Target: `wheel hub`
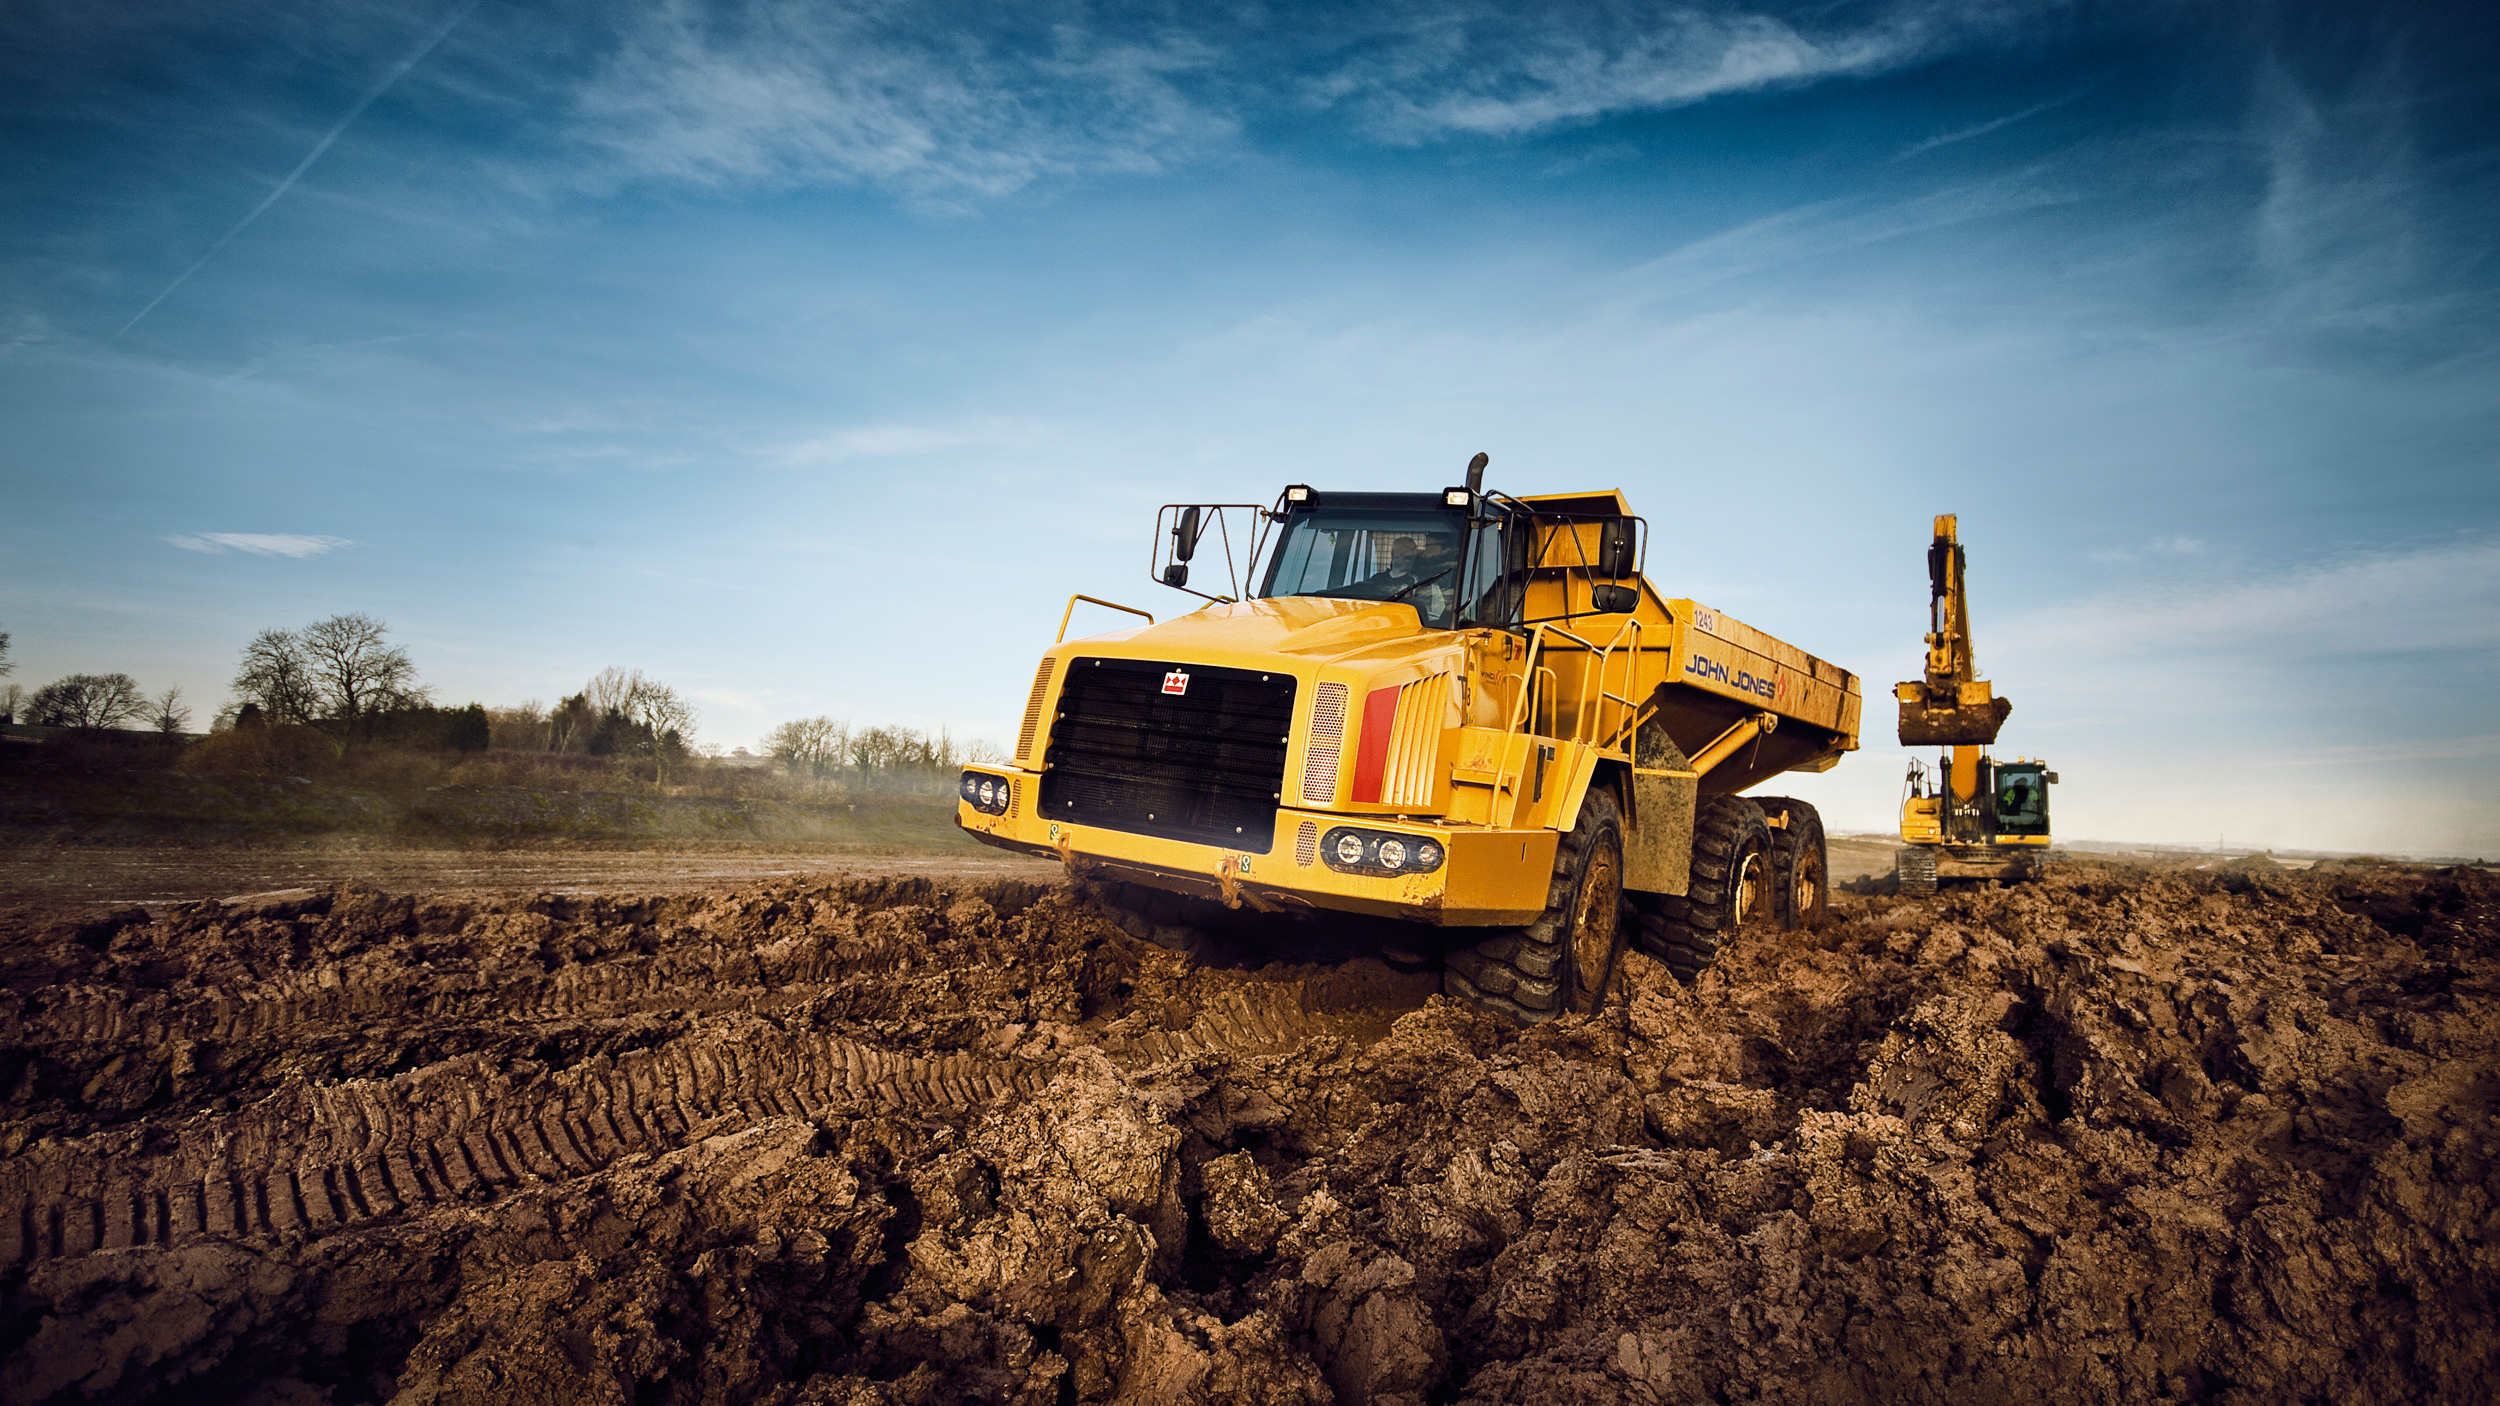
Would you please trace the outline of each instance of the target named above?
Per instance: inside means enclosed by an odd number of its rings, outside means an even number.
[[[1759,907],[1763,891],[1762,857],[1759,852],[1750,852],[1743,857],[1736,882],[1733,907],[1733,918],[1740,927]]]
[[[1593,991],[1591,983],[1605,980],[1618,925],[1621,896],[1620,874],[1615,856],[1603,848],[1590,859],[1572,921],[1569,939],[1574,960],[1575,980],[1583,991]]]

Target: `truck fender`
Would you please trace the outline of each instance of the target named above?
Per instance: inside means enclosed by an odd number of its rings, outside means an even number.
[[[1554,829],[1566,835],[1576,828],[1580,811],[1591,786],[1599,783],[1601,775],[1610,768],[1620,770],[1620,764],[1604,761],[1595,749],[1584,746],[1566,745],[1557,749],[1561,756],[1557,759],[1568,763],[1560,779],[1561,788],[1559,802],[1554,812]],[[1604,784],[1617,787],[1619,801],[1623,799],[1618,783],[1608,776]]]

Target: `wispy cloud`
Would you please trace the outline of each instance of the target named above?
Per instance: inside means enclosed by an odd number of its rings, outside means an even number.
[[[2083,553],[2085,559],[2099,563],[2116,565],[2137,563],[2149,559],[2194,557],[2206,551],[2209,544],[2202,539],[2182,534],[2154,538],[2140,544],[2090,549]]]
[[[1817,32],[1769,14],[1733,14],[1694,7],[1579,11],[1485,5],[1470,9],[1438,8],[1411,17],[1402,28],[1373,37],[1310,86],[1312,99],[1323,106],[1347,105],[1365,114],[1377,135],[1409,143],[1449,134],[1516,136],[1618,113],[1681,107],[1722,95],[1894,68],[1928,55],[1968,26],[1961,13],[1944,6],[1907,6],[1856,27]]]
[[[1842,199],[1816,202],[1752,221],[1681,245],[1624,272],[1617,281],[1626,295],[1641,299],[1675,296],[1766,271],[1819,260],[1867,246],[1936,233],[1969,224],[2077,202],[2085,197],[2066,184],[2027,167],[1972,183],[1885,201]]]
[[[773,457],[792,465],[828,463],[857,458],[909,457],[974,445],[1031,445],[1041,437],[1041,427],[1023,422],[981,420],[957,425],[922,425],[903,423],[885,423],[846,427],[819,434],[782,447]]]
[[[621,41],[569,105],[574,138],[601,154],[591,179],[877,186],[937,205],[1005,196],[1051,176],[1157,171],[1229,150],[1245,123],[1296,110],[1343,114],[1373,139],[1404,146],[1448,136],[1517,138],[1615,114],[1676,108],[1727,95],[1899,68],[1968,42],[2001,23],[1991,8],[1942,0],[1910,0],[1843,24],[1693,6],[1376,4],[1291,15],[1248,9],[1043,5],[967,23],[895,1],[666,0],[628,23]]]
[[[1936,149],[1981,137],[2075,101],[2086,89],[2079,90],[2035,104],[2015,112],[1973,125],[1929,137],[1902,150],[1895,159],[1908,159]]]
[[[2303,568],[2238,580],[2177,577],[2146,588],[2033,613],[2011,631],[2023,648],[2036,653],[2187,656],[2210,660],[2260,658],[2286,665],[2323,656],[2500,648],[2500,540],[2477,538],[2393,551],[2358,553]]]
[[[1010,194],[1047,175],[1152,171],[1232,132],[1232,119],[1191,101],[1175,86],[1174,76],[1210,62],[1209,48],[1178,33],[1109,37],[1073,24],[943,28],[919,23],[911,6],[867,0],[823,6],[766,0],[707,11],[685,0],[669,0],[641,21],[576,103],[576,136],[608,154],[613,175],[701,182],[847,183],[883,186],[930,201]]]
[[[761,716],[766,714],[772,706],[753,692],[714,687],[693,690],[693,697],[703,702],[733,711]]]
[[[2500,734],[2481,734],[2454,738],[2358,745],[2312,747],[2288,754],[2270,753],[2256,760],[2263,764],[2297,766],[2373,765],[2394,762],[2434,760],[2461,760],[2500,757]]]
[[[169,535],[164,539],[173,546],[189,551],[212,554],[234,551],[263,556],[279,556],[300,559],[321,555],[353,544],[351,539],[320,535],[252,533],[198,533]]]

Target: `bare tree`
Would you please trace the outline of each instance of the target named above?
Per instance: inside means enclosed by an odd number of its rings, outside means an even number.
[[[15,721],[26,704],[27,696],[22,686],[13,684],[0,687],[0,721]]]
[[[641,671],[611,666],[600,671],[591,678],[580,695],[597,717],[613,712],[631,716],[631,702],[645,681]]]
[[[353,724],[375,713],[424,701],[425,693],[417,682],[415,668],[404,649],[387,641],[387,625],[361,612],[333,616],[305,628],[298,636],[325,716]]]
[[[272,725],[308,723],[315,717],[320,701],[310,662],[301,640],[293,631],[269,629],[261,631],[246,647],[232,688],[240,703],[257,705],[259,720]]]
[[[30,721],[37,725],[79,728],[110,728],[143,716],[147,705],[134,679],[125,673],[105,675],[72,675],[37,690],[29,706]]]
[[[515,706],[489,710],[491,745],[496,749],[512,751],[538,751],[550,749],[549,711],[540,701],[532,699]]]
[[[152,702],[149,720],[159,733],[176,736],[186,730],[190,720],[190,710],[181,703],[181,690],[178,685],[170,687]]]
[[[565,699],[550,721],[559,751],[578,745],[597,753],[612,747],[627,755],[645,755],[656,762],[660,781],[664,782],[669,765],[691,752],[698,715],[691,703],[670,686],[635,670],[611,666],[592,676],[581,693]]]
[[[669,763],[685,756],[693,740],[697,717],[694,707],[671,687],[656,680],[644,679],[637,671],[625,711],[649,739],[650,754],[656,765],[657,779],[664,784]]]
[[[11,636],[6,632],[0,632],[0,677],[4,677],[14,672],[15,664],[7,658]]]
[[[793,775],[805,774],[818,779],[826,778],[842,766],[850,750],[850,727],[845,723],[820,715],[813,718],[789,721],[777,726],[764,740],[765,751]]]

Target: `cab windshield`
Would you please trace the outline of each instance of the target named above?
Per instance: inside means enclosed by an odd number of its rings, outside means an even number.
[[[1279,534],[1259,596],[1314,596],[1373,601],[1401,601],[1415,607],[1424,626],[1451,629],[1456,615],[1466,523],[1464,514],[1444,508],[1433,498],[1412,505],[1340,502],[1293,510]],[[1420,495],[1365,495],[1380,498]]]
[[[2044,832],[2047,824],[2047,794],[2043,776],[2039,772],[2009,770],[1998,773],[1996,807],[1997,830],[2011,833]]]

